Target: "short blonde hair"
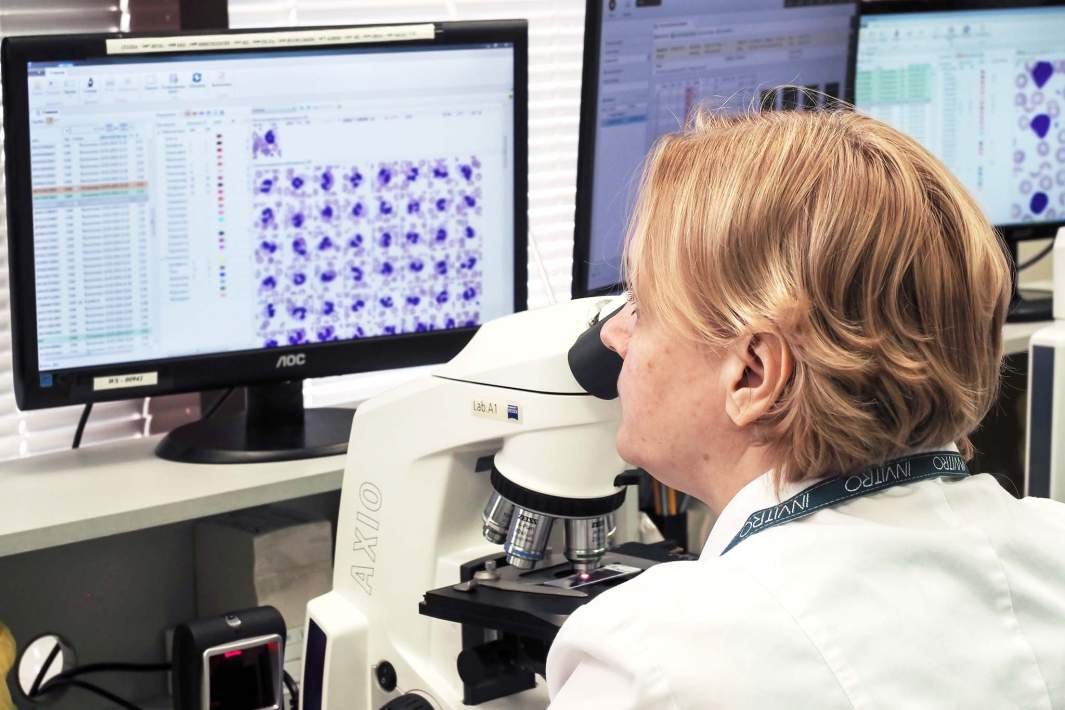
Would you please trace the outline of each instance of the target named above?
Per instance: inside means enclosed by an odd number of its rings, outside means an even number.
[[[796,368],[779,401],[758,425],[759,439],[776,451],[778,483],[841,473],[918,449],[956,442],[967,458],[973,453],[967,435],[978,426],[997,394],[1002,356],[1002,329],[1011,293],[1011,271],[1002,242],[962,184],[920,144],[884,123],[842,108],[823,112],[756,112],[727,116],[698,112],[685,131],[663,137],[649,155],[626,246],[627,282],[641,309],[676,332],[721,349],[745,334],[770,331],[780,335],[792,351]]]

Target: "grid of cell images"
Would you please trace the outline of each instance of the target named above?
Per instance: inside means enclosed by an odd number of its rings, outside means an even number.
[[[265,347],[270,347],[467,327],[480,324],[482,291],[482,171],[477,156],[440,156],[349,165],[284,163],[283,144],[276,128],[270,128],[253,136],[254,167],[258,336]]]

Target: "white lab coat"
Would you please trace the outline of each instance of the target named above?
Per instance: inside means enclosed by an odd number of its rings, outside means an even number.
[[[655,708],[913,709],[918,708],[1065,708],[1065,505],[1043,499],[1014,500],[990,475],[920,481],[859,498],[753,535],[723,556],[719,555],[751,513],[790,497],[809,484],[785,487],[779,500],[773,493],[768,474],[745,486],[722,512],[698,561],[662,564],[598,597],[570,617],[553,643],[546,666],[552,710]]]

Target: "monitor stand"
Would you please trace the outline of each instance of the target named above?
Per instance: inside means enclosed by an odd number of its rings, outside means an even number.
[[[1014,287],[1012,298],[1007,314],[1007,323],[1013,323],[1047,321],[1053,320],[1053,295],[1051,291],[1022,289],[1017,289],[1018,275],[1015,268],[1018,263],[1018,246],[1016,241],[1009,240],[1007,244],[1012,263]]]
[[[192,463],[252,463],[288,460],[346,454],[354,409],[330,408],[303,409],[302,379],[279,383],[247,387],[247,406],[244,412],[203,419],[178,427],[165,436],[156,448],[156,455],[167,460]]]

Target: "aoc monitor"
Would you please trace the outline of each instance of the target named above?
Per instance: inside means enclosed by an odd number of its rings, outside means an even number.
[[[969,190],[1005,239],[1015,260],[1019,240],[1052,237],[1065,222],[1065,126],[1061,114],[1065,106],[1065,2],[995,2],[974,0],[957,2],[863,2],[854,35],[852,79],[847,96],[858,110],[884,121],[916,139],[943,162]],[[1034,300],[1015,298],[1010,320],[1038,320],[1051,318],[1049,298]]]
[[[463,347],[482,322],[526,308],[527,30],[524,20],[140,36],[125,34],[7,38],[2,47],[9,250],[15,393],[22,409],[249,385],[249,411],[241,418],[201,421],[174,431],[159,448],[159,455],[182,460],[245,461],[340,453],[347,447],[351,410],[302,410],[301,379],[446,361]]]
[[[855,7],[852,0],[589,0],[586,8],[574,247],[573,296],[581,296],[616,291],[622,278],[621,259],[626,226],[643,159],[660,134],[680,129],[695,105],[718,111],[738,112],[753,108],[784,110],[811,108],[841,95],[846,80],[848,44]]]

